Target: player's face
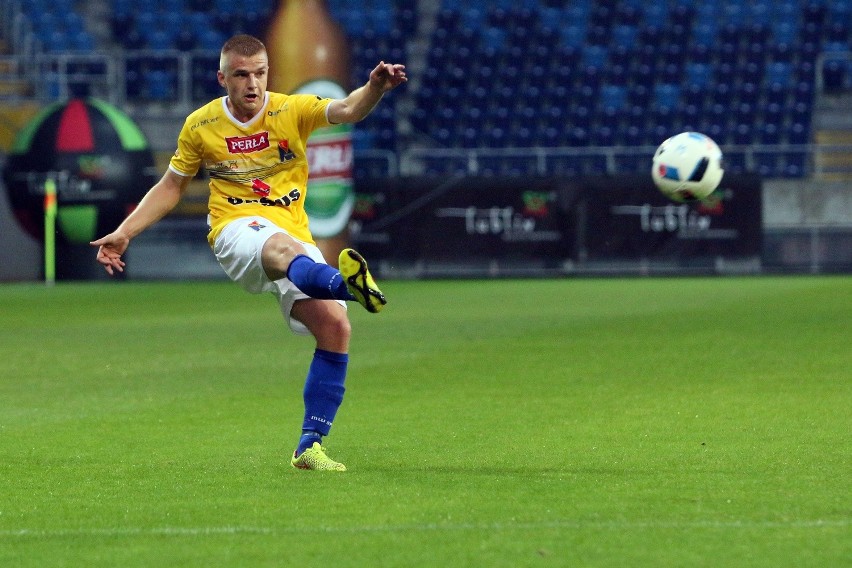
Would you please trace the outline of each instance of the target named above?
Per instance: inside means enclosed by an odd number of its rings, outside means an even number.
[[[227,91],[229,108],[236,118],[244,122],[251,118],[259,111],[263,104],[267,85],[269,65],[266,51],[248,57],[231,53],[226,55],[223,59],[222,69],[218,71],[218,81]]]

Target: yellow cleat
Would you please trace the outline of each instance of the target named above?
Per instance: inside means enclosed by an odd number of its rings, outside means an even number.
[[[299,469],[323,471],[346,471],[346,466],[333,460],[326,455],[325,450],[317,441],[312,446],[301,453],[298,457],[294,454],[291,460],[291,465],[295,468]]]
[[[379,290],[368,269],[366,260],[355,250],[347,248],[340,252],[338,262],[339,270],[344,278],[350,292],[362,306],[372,313],[377,313],[383,308],[387,301],[383,293]]]

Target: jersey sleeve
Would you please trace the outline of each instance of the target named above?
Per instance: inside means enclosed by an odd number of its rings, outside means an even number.
[[[178,137],[177,146],[176,150],[169,163],[169,169],[182,176],[190,177],[195,176],[201,166],[203,156],[201,146],[193,135],[190,126],[190,122],[188,119],[184,124]]]
[[[332,125],[327,118],[327,108],[333,99],[329,98],[325,98],[315,95],[295,95],[298,99],[298,104],[300,108],[300,129],[303,135],[307,136],[316,129]]]

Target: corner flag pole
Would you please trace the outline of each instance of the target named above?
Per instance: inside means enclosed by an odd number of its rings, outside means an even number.
[[[56,245],[55,228],[57,213],[57,200],[56,183],[54,179],[50,178],[45,181],[44,214],[44,225],[45,229],[44,240],[44,263],[45,283],[51,285],[55,283],[56,269]]]

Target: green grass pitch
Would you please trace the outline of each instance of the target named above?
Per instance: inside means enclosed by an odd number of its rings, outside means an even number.
[[[326,445],[351,471],[338,475],[293,470],[288,464],[301,421],[301,390],[313,342],[287,332],[270,296],[250,296],[229,282],[0,285],[0,567],[304,566],[585,566],[694,566],[838,567],[852,563],[852,277],[795,277],[595,279],[387,282],[388,308],[377,316],[351,306],[354,333],[347,396]]]

